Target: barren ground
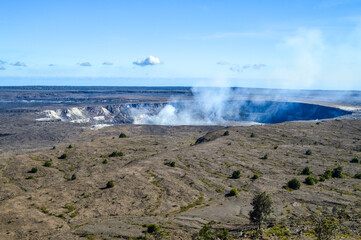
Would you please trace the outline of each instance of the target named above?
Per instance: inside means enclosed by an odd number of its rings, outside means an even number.
[[[361,173],[361,163],[349,163],[353,157],[361,158],[361,120],[346,120],[295,122],[260,126],[224,128],[220,127],[186,127],[120,125],[93,131],[86,130],[64,131],[64,136],[47,144],[41,143],[46,148],[14,152],[6,151],[5,138],[10,136],[3,136],[3,153],[0,157],[0,239],[124,239],[145,237],[146,224],[156,224],[162,227],[163,238],[188,239],[207,223],[214,221],[213,226],[228,229],[232,235],[253,230],[254,226],[249,223],[248,213],[251,209],[251,201],[255,194],[266,191],[274,201],[274,213],[265,227],[276,225],[291,231],[287,238],[302,239],[311,239],[310,233],[311,225],[304,219],[324,206],[329,212],[334,208],[344,211],[339,235],[351,239],[357,239],[361,234],[361,180],[352,177],[357,173]],[[283,187],[294,177],[303,182],[306,176],[299,174],[307,165],[315,176],[342,165],[345,177],[329,179],[312,186],[302,183],[299,190],[290,191]],[[231,179],[230,175],[236,170],[241,170],[241,179]],[[225,197],[232,188],[238,189],[238,196]],[[108,157],[113,151],[121,151],[125,156]],[[197,139],[203,136],[209,141],[194,145]],[[114,181],[114,188],[106,188],[107,181]],[[21,149],[21,139],[11,147]],[[121,132],[127,134],[127,138],[118,138]],[[256,172],[261,176],[255,180],[251,179]],[[29,172],[34,166],[39,170],[35,173]],[[58,159],[64,153],[68,154],[66,159]],[[52,162],[50,167],[44,167],[46,161]],[[164,164],[175,161],[175,167]],[[279,237],[268,234],[269,238],[279,239]],[[313,151],[311,155],[304,154],[309,149]],[[227,129],[230,136],[223,136]],[[24,144],[32,141],[30,137]],[[262,158],[267,154],[267,160]],[[75,173],[76,179],[71,179]]]

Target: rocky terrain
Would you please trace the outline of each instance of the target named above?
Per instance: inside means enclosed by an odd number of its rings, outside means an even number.
[[[249,238],[256,227],[249,222],[248,213],[252,207],[250,203],[255,194],[266,191],[274,201],[274,211],[267,225],[270,230],[263,236],[269,238],[312,239],[312,226],[306,218],[320,210],[341,212],[339,236],[354,240],[361,235],[361,180],[353,177],[361,171],[361,164],[349,162],[354,158],[361,158],[361,120],[329,120],[308,122],[291,122],[270,125],[226,128],[218,126],[211,127],[203,126],[154,126],[120,125],[93,131],[83,131],[76,142],[62,142],[51,148],[16,154],[8,153],[0,158],[1,184],[0,199],[0,239],[106,239],[153,238],[191,239],[206,223],[213,222],[213,228],[228,230],[231,237],[237,237],[242,231],[244,238]],[[342,166],[344,177],[328,179],[311,186],[303,183],[307,176],[299,174],[307,165],[315,176],[321,175],[327,170]],[[285,187],[288,181],[296,177],[301,183],[300,189],[292,191]],[[148,224],[155,224],[161,228],[159,237],[146,233]],[[240,169],[241,175],[240,179],[231,179],[232,172]],[[226,195],[233,188],[239,192],[235,197]],[[122,132],[128,137],[118,138]],[[112,180],[114,187],[106,186]],[[305,154],[309,149],[313,154]],[[257,174],[259,179],[251,179]]]
[[[0,88],[0,239],[216,239],[252,239],[256,238],[273,239],[314,239],[318,219],[325,219],[336,226],[335,239],[359,239],[361,226],[361,180],[357,177],[361,172],[361,129],[359,92],[347,93],[349,98],[340,100],[329,93],[310,92],[301,96],[291,91],[275,100],[272,96],[276,91],[261,91],[241,97],[242,101],[257,100],[261,96],[277,106],[296,106],[301,108],[289,107],[293,111],[264,113],[265,108],[255,108],[259,113],[250,116],[263,116],[267,119],[292,116],[292,120],[281,118],[282,123],[247,126],[204,125],[194,126],[173,126],[120,124],[98,129],[93,124],[131,123],[127,117],[127,106],[144,107],[154,109],[154,115],[159,114],[173,94],[185,100],[192,100],[192,93],[189,89],[129,88],[61,88],[30,87],[26,88]],[[266,191],[273,201],[273,212],[262,225],[263,231],[257,231],[257,225],[250,222],[249,213],[253,196]],[[292,190],[287,183],[295,177],[300,183],[299,190]],[[329,169],[331,173],[339,171],[339,177],[324,177]],[[238,125],[240,119],[228,118],[229,125]],[[306,184],[308,176],[316,181],[314,185]],[[290,103],[286,101],[295,95],[300,96]],[[308,166],[311,173],[301,174]],[[239,178],[231,177],[239,170]],[[49,117],[49,113],[56,113],[54,118]],[[302,119],[307,121],[282,122]]]

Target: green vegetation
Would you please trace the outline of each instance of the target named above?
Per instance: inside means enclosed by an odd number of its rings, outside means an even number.
[[[302,171],[301,174],[304,175],[310,175],[311,173],[310,168],[309,167],[305,167]]]
[[[119,152],[115,151],[116,152],[112,152],[109,156],[110,157],[119,157],[124,156],[123,152]]]
[[[122,132],[121,134],[120,132],[119,138],[127,138],[127,135],[126,134]]]
[[[151,234],[156,232],[159,231],[159,226],[155,224],[148,224],[147,227],[147,233],[151,233]]]
[[[230,191],[226,196],[228,197],[237,196],[238,192],[236,189],[231,189]]]
[[[201,205],[204,199],[202,194],[198,199],[191,203],[186,206],[181,206],[180,211],[180,212],[184,212],[190,209],[191,208],[193,208],[198,205]]]
[[[50,161],[46,161],[44,164],[45,167],[51,167],[52,163]]]
[[[33,180],[34,178],[34,176],[30,176],[25,179]]]
[[[205,225],[204,225],[197,234],[194,235],[192,239],[199,240],[211,240],[216,239],[225,240],[230,239],[229,232],[228,230],[224,229],[216,229],[211,227],[211,224],[213,223],[209,223]]]
[[[250,135],[251,138],[253,138],[257,136],[252,132]]]
[[[229,131],[227,131],[229,130],[225,131],[223,135],[225,136],[229,136]]]
[[[54,146],[53,145],[52,150],[55,150],[56,148],[56,146]]]
[[[73,218],[77,216],[79,214],[75,211],[71,213],[70,217]]]
[[[360,163],[360,160],[356,157],[355,157],[349,162],[354,163]]]
[[[299,189],[301,185],[298,179],[294,178],[287,183],[287,187],[294,190],[298,190]]]
[[[357,173],[359,174],[355,174],[354,178],[359,179],[361,179],[361,173]]]
[[[75,173],[71,176],[71,180],[76,180],[77,177]]]
[[[241,177],[241,173],[240,170],[237,170],[233,172],[231,178],[235,179],[239,179]]]
[[[108,164],[108,160],[106,159],[101,163],[106,164]]]
[[[177,164],[173,161],[171,162],[166,162],[163,164],[171,167],[175,167],[176,165]]]
[[[339,223],[338,219],[334,217],[327,213],[317,213],[312,219],[312,225],[314,226],[313,231],[314,234],[317,240],[329,240],[334,239],[339,227]]]
[[[106,188],[113,188],[115,186],[114,181],[108,181],[106,185]]]
[[[218,193],[222,192],[223,190],[223,188],[217,188],[215,191]]]
[[[254,180],[258,179],[260,177],[259,174],[255,173],[252,178]]]
[[[272,208],[273,204],[272,200],[269,195],[266,194],[266,191],[255,196],[251,204],[253,206],[253,210],[249,211],[250,221],[253,223],[257,224],[259,229],[261,228],[261,224],[265,221],[272,212],[273,210]]]
[[[68,147],[70,149],[74,147],[70,144]]]
[[[310,175],[307,177],[306,176],[305,183],[308,185],[314,185],[318,182],[316,178],[314,176]]]
[[[75,210],[75,207],[74,206],[69,204],[70,205],[65,205],[65,207],[69,213]]]
[[[305,153],[305,155],[312,155],[312,150],[308,149]]]
[[[33,173],[37,173],[38,169],[37,167],[34,167],[28,172]]]
[[[58,159],[66,159],[67,158],[67,154],[65,153],[61,155]]]
[[[335,178],[342,178],[344,177],[342,172],[343,170],[344,169],[340,166],[338,167],[333,169],[332,173],[332,177]]]
[[[325,179],[331,179],[332,177],[332,171],[330,168],[328,171],[327,169],[321,177],[323,177]]]

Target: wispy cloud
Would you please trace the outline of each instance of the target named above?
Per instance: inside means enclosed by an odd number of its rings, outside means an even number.
[[[49,68],[50,67],[56,66],[53,64],[48,64]]]
[[[0,65],[0,70],[6,70],[6,68],[1,66]]]
[[[258,70],[262,68],[267,66],[267,65],[262,63],[258,64],[247,64],[243,65],[231,63],[226,61],[221,61],[216,63],[219,65],[229,66],[229,70],[233,71],[234,72],[243,72],[244,70],[252,68],[253,69]]]
[[[150,56],[149,57],[142,59],[138,59],[138,60],[133,62],[133,64],[140,66],[141,66],[145,67],[143,66],[157,65],[161,63],[160,59],[156,57]]]
[[[7,62],[0,59],[0,64],[7,64]]]
[[[23,62],[18,61],[15,63],[11,65],[21,67],[26,67],[26,64]]]
[[[90,62],[83,62],[78,64],[81,66],[86,67],[91,67],[92,66]]]
[[[101,64],[105,65],[113,65],[113,63],[108,61],[106,61]]]

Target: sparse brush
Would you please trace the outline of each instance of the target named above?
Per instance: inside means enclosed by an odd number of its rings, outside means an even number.
[[[113,188],[115,186],[114,181],[108,181],[106,185],[106,188]]]
[[[66,159],[67,158],[67,154],[65,153],[61,155],[58,159]]]
[[[308,185],[315,185],[317,183],[317,179],[314,177],[310,175],[311,176],[309,176],[305,179],[305,183]]]
[[[229,136],[229,131],[228,130],[224,132],[224,136]]]
[[[354,163],[358,163],[361,161],[356,157],[355,157],[349,162]]]
[[[335,178],[342,178],[344,177],[342,172],[343,170],[343,168],[341,167],[336,167],[338,168],[334,168],[332,172],[332,177]]]
[[[359,174],[355,174],[354,178],[359,179],[361,179],[361,173],[357,173]]]
[[[115,151],[116,152],[112,152],[109,156],[110,157],[119,157],[124,156],[123,152],[119,152]]]
[[[51,167],[52,163],[50,161],[46,161],[44,164],[45,167]]]
[[[310,168],[309,167],[305,167],[302,171],[301,174],[304,175],[310,175],[311,173]]]
[[[127,138],[127,135],[124,133],[120,133],[119,138]]]
[[[37,173],[38,169],[37,167],[33,167],[30,171],[30,173]]]
[[[308,149],[305,153],[305,155],[312,155],[312,150]]]
[[[252,178],[254,180],[258,179],[260,177],[259,174],[254,174]]]
[[[240,170],[237,170],[233,172],[231,178],[236,179],[240,178],[241,177],[241,173]]]
[[[291,188],[289,189],[297,190],[299,189],[301,185],[298,179],[294,178],[287,183],[287,187]]]

